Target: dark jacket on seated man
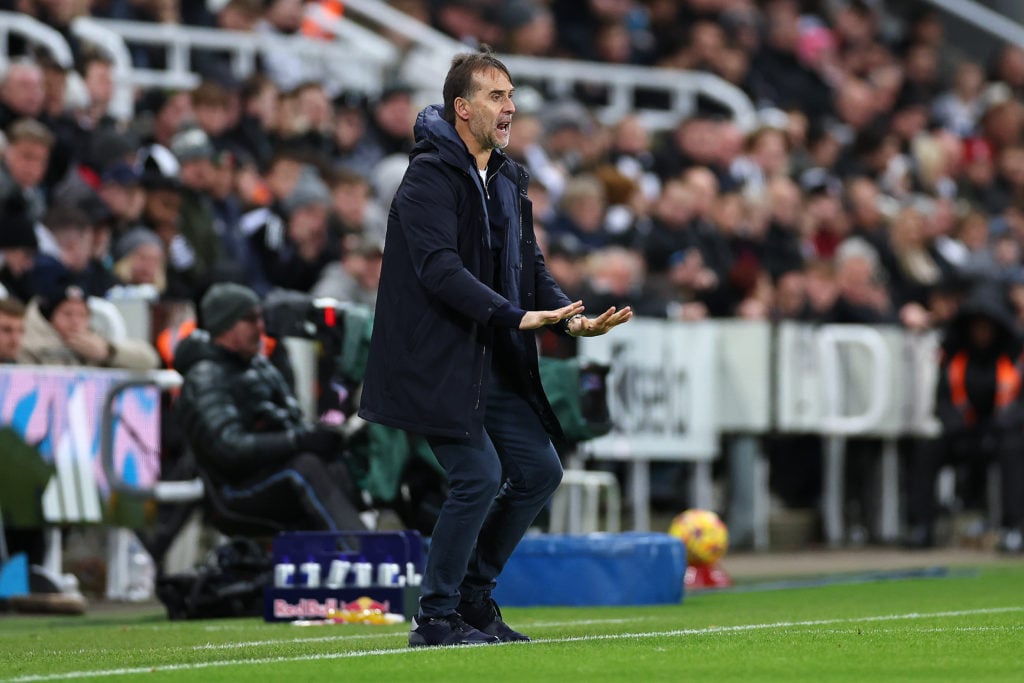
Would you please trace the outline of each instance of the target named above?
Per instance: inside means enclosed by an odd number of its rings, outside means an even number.
[[[341,453],[341,437],[334,431],[304,421],[298,403],[280,372],[259,353],[263,324],[257,295],[240,285],[222,284],[213,286],[201,303],[201,328],[181,342],[175,354],[174,367],[186,378],[175,407],[183,431],[208,482],[217,488],[212,492],[226,508],[246,517],[265,519],[282,527],[313,530],[363,529],[354,500],[357,494]]]
[[[921,443],[911,462],[909,511],[914,545],[930,545],[936,474],[943,464],[962,464],[975,471],[975,479],[983,483],[985,470],[990,461],[998,462],[1001,473],[1001,504],[1004,549],[1020,550],[1024,511],[1024,433],[1024,344],[1010,309],[1005,289],[993,283],[986,283],[975,288],[950,323],[944,335],[937,388],[935,413],[941,424],[941,438]]]

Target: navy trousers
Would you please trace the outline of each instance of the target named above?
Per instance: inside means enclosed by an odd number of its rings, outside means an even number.
[[[428,443],[447,474],[450,490],[434,528],[421,588],[420,617],[425,618],[445,616],[456,611],[460,601],[475,602],[487,599],[509,557],[561,481],[562,469],[558,456],[539,419],[527,401],[494,376],[488,398],[484,433],[469,441],[430,438]]]

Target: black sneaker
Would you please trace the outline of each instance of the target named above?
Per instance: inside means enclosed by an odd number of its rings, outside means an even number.
[[[412,619],[409,641],[409,647],[455,646],[460,645],[478,645],[498,643],[499,639],[493,635],[485,634],[467,624],[457,612],[444,617],[426,619],[421,624],[416,618]]]
[[[500,610],[496,602],[491,598],[479,603],[462,602],[459,606],[459,612],[468,624],[485,634],[496,637],[500,642],[510,642],[531,641],[528,636],[511,628],[503,621]]]

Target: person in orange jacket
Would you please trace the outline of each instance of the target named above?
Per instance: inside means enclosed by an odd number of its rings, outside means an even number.
[[[963,465],[982,482],[989,463],[995,461],[1000,467],[1002,524],[999,541],[1002,551],[1020,553],[1023,548],[1021,533],[1024,526],[1024,403],[1021,386],[1024,379],[1024,342],[1011,312],[1005,287],[997,283],[984,282],[975,287],[945,331],[936,396],[936,415],[941,424],[941,436],[920,442],[911,459],[908,508],[910,528],[907,544],[912,547],[934,546],[935,483],[939,469],[946,464]]]

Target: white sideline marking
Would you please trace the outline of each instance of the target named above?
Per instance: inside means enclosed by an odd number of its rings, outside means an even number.
[[[316,637],[268,639],[264,640],[226,643],[210,643],[202,645],[193,646],[192,650],[211,650],[234,649],[271,645],[298,643],[334,642],[341,641],[388,638],[405,632],[393,631],[388,632],[361,634],[340,634]],[[650,617],[602,619],[555,622],[536,622],[521,624],[525,628],[538,628],[632,623],[646,620]]]
[[[1024,612],[1024,607],[1004,607],[925,613],[913,613],[830,619],[781,622],[670,630],[666,631],[592,635],[547,639],[535,639],[533,643],[567,643],[593,641],[635,639],[695,635],[738,633],[760,630],[854,623],[863,623],[950,617],[1017,612]],[[44,681],[111,677],[169,671],[192,670],[232,666],[256,665],[391,655],[402,655],[426,652],[437,652],[439,648],[417,648],[401,647],[306,655],[241,659],[84,671],[29,675],[6,679],[6,683],[34,683]],[[955,627],[950,630],[961,630],[966,627]],[[514,644],[520,647],[526,644]]]

